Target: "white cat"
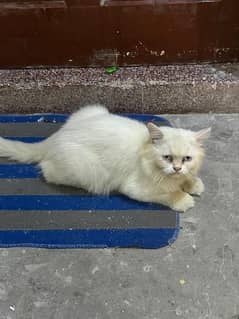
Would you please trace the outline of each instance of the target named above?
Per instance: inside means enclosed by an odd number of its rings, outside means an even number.
[[[61,129],[42,142],[32,144],[7,140],[0,137],[0,156],[10,158],[21,162],[32,163],[38,163],[47,182],[81,187],[96,194],[108,194],[112,191],[118,191],[136,200],[166,204],[177,211],[185,211],[194,206],[194,199],[190,194],[201,194],[204,189],[202,181],[196,176],[200,167],[204,154],[202,143],[209,135],[211,129],[205,129],[198,132],[168,127],[158,127],[152,123],[144,124],[135,120],[109,113],[105,107],[98,105],[84,107],[73,114]]]

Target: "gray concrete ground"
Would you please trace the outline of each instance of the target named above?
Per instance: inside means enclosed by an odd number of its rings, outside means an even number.
[[[115,73],[111,75],[106,74],[104,68],[58,69],[42,69],[0,70],[0,113],[7,113],[20,112],[24,113],[37,112],[70,112],[88,103],[102,103],[115,112],[161,113],[216,112],[224,113],[231,112],[238,112],[239,106],[239,64],[216,64],[212,65],[203,64],[199,65],[177,65],[121,68]]]
[[[172,246],[158,250],[111,249],[99,250],[78,250],[4,249],[0,249],[0,319],[145,319],[239,319],[239,313],[239,192],[239,114],[222,115],[216,114],[192,114],[190,115],[174,115],[166,116],[177,126],[195,128],[212,127],[212,136],[208,144],[207,157],[201,174],[206,186],[206,191],[193,209],[181,216],[182,229],[178,239]]]

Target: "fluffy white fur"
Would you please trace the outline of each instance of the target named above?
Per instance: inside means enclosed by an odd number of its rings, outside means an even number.
[[[194,205],[194,200],[190,194],[201,194],[204,188],[203,183],[197,176],[204,154],[202,146],[203,141],[209,134],[210,129],[194,132],[188,130],[165,127],[158,127],[152,123],[146,125],[135,120],[109,113],[105,107],[98,105],[85,107],[73,114],[62,128],[43,142],[30,144],[0,138],[0,156],[10,158],[22,162],[29,163],[33,162],[38,163],[47,182],[81,187],[96,194],[108,194],[112,191],[118,191],[130,197],[138,200],[165,204],[178,211],[185,211]]]

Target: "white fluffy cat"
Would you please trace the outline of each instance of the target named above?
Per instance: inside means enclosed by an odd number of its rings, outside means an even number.
[[[10,158],[21,162],[32,163],[38,163],[47,182],[81,187],[96,194],[108,194],[112,191],[118,191],[136,200],[166,204],[177,211],[185,211],[194,206],[194,199],[190,194],[201,194],[204,189],[202,181],[196,176],[200,167],[204,154],[202,144],[209,134],[211,129],[205,129],[198,132],[168,127],[158,127],[152,123],[144,124],[135,120],[109,113],[105,107],[98,105],[84,107],[73,114],[61,129],[42,142],[32,144],[7,140],[0,137],[0,156]]]

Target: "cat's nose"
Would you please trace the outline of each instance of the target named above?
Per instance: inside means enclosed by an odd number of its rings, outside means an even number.
[[[176,171],[174,172],[179,172],[182,168],[179,166],[175,166],[172,168]]]

